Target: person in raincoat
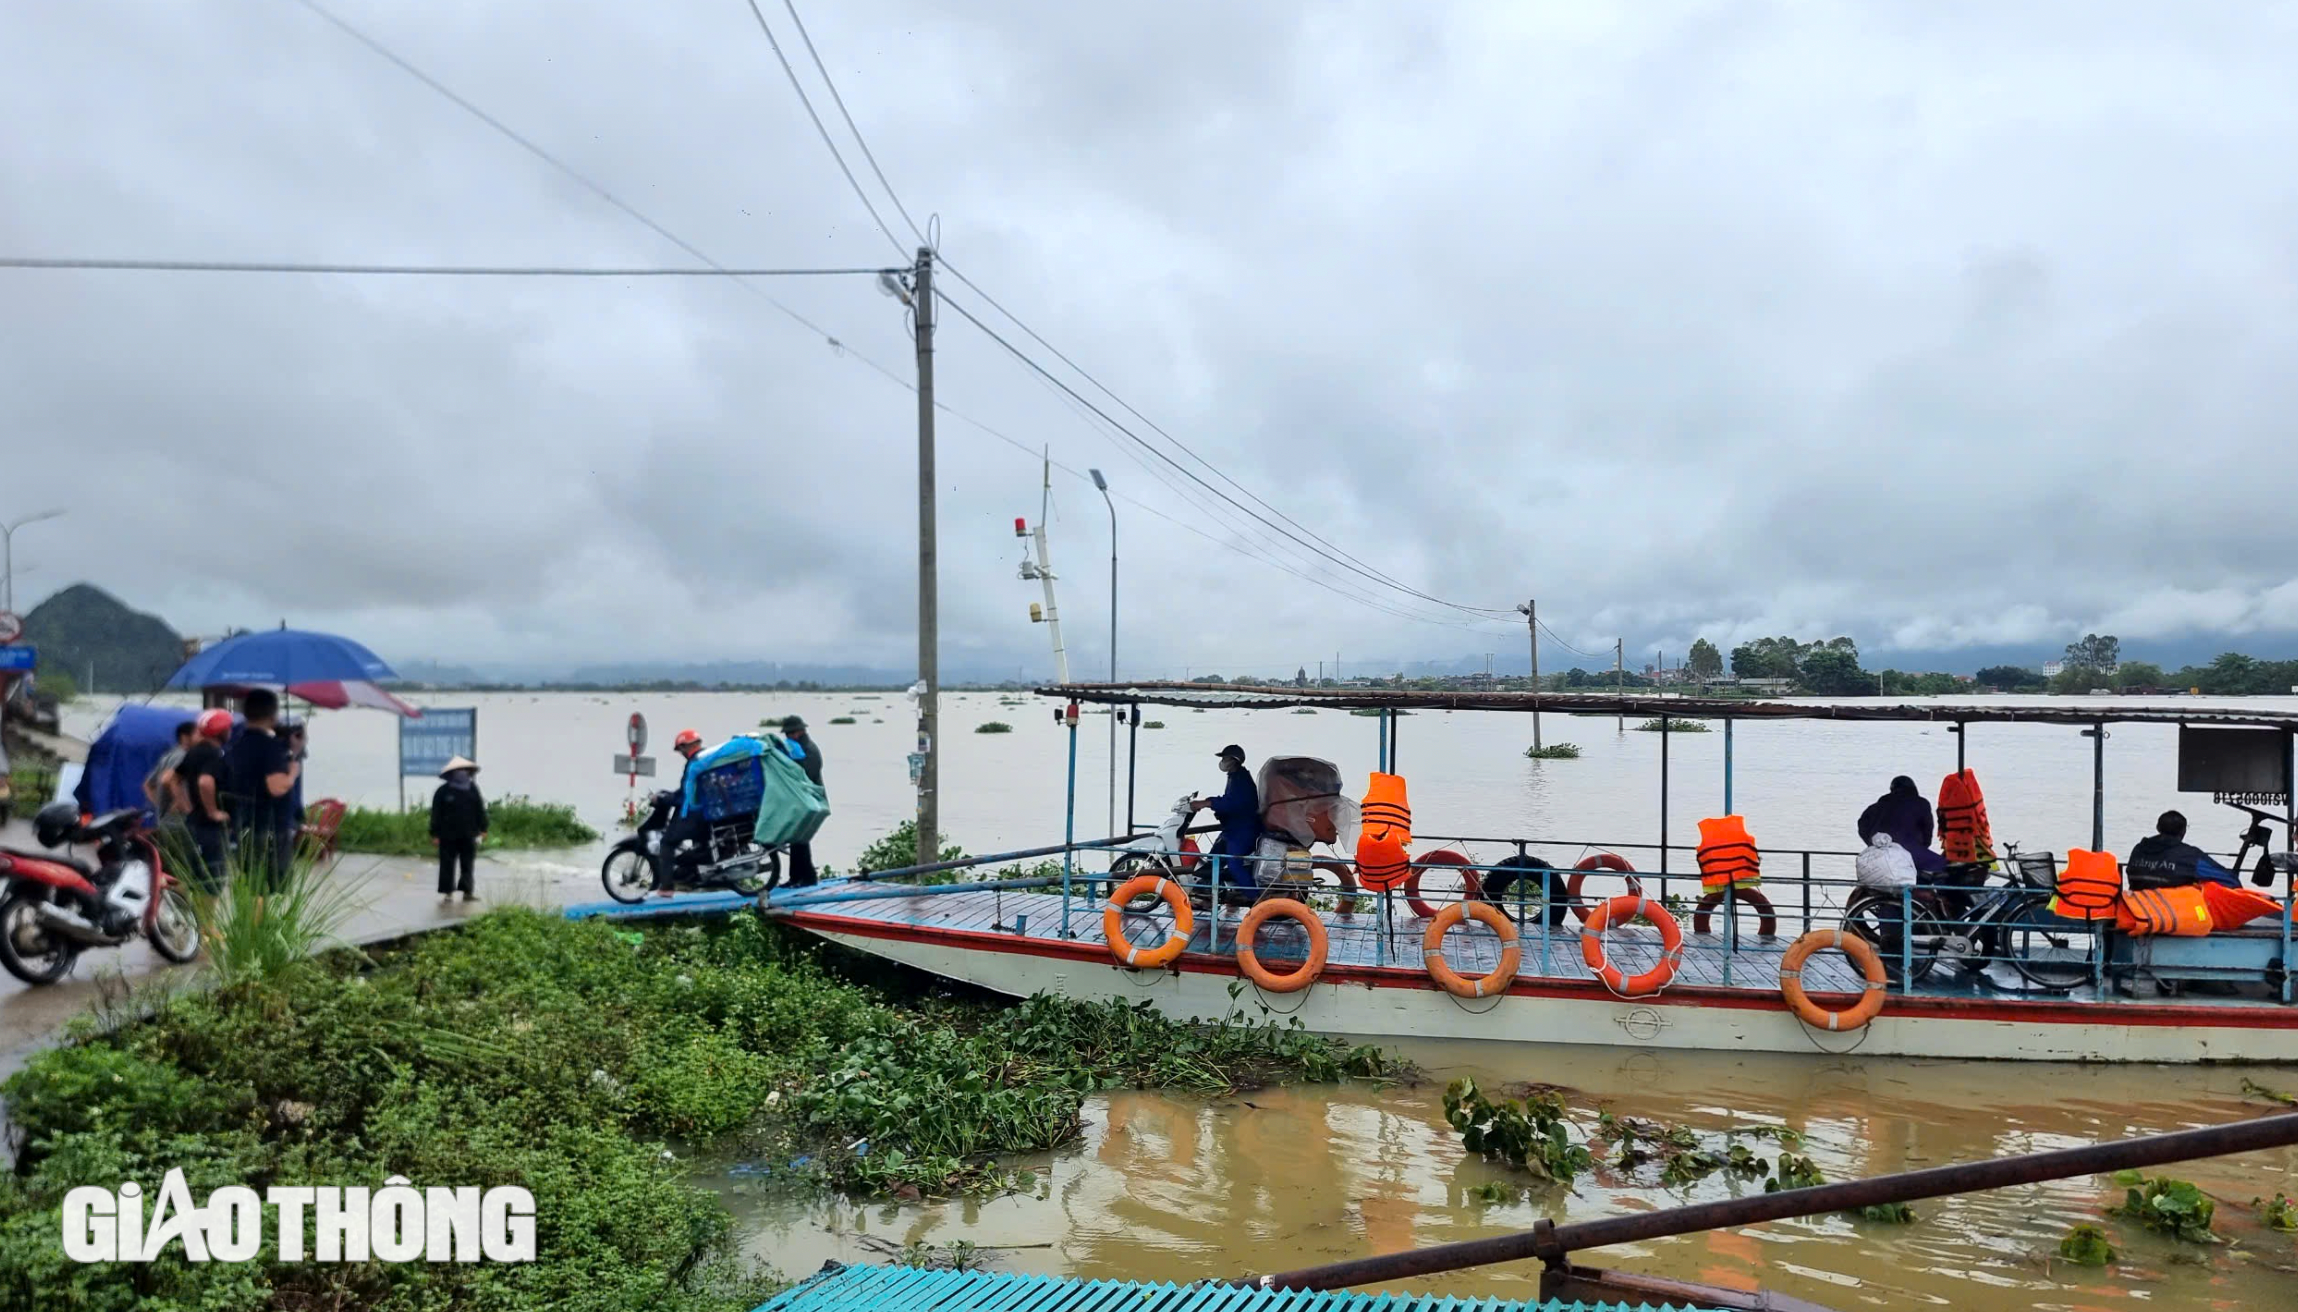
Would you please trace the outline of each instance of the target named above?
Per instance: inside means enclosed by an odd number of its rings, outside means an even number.
[[[449,904],[458,888],[464,903],[478,902],[474,889],[474,868],[478,847],[487,835],[489,820],[486,804],[474,780],[480,766],[466,757],[455,756],[441,772],[442,783],[434,793],[430,819],[430,837],[439,854],[438,890],[442,906]]]
[[[1857,831],[1863,845],[1870,844],[1878,832],[1887,833],[1911,858],[1918,873],[1934,874],[1945,870],[1947,863],[1941,854],[1930,849],[1934,834],[1933,808],[1910,777],[1902,775],[1893,779],[1887,792],[1864,810],[1858,820]]]
[[[1223,792],[1218,798],[1198,798],[1194,809],[1210,809],[1222,828],[1213,849],[1215,870],[1222,888],[1252,888],[1256,884],[1248,861],[1242,859],[1252,855],[1260,837],[1260,797],[1253,775],[1245,767],[1245,751],[1240,745],[1229,744],[1217,756],[1218,767],[1228,776]]]
[[[822,787],[823,755],[819,747],[810,736],[803,718],[792,714],[784,719],[781,726],[786,752],[801,768],[811,783]],[[816,885],[817,871],[812,858],[810,840],[790,843],[788,850],[788,887],[806,887]]]

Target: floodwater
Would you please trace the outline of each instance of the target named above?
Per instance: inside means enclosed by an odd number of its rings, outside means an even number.
[[[1576,1120],[1592,1125],[1597,1108],[1705,1129],[1767,1121],[1808,1135],[1805,1151],[1831,1180],[2225,1122],[2269,1109],[2243,1096],[2241,1072],[2206,1068],[2050,1067],[1449,1044],[1406,1048],[1429,1078],[1411,1087],[1275,1088],[1209,1101],[1128,1092],[1095,1099],[1081,1145],[1032,1163],[1043,1175],[1037,1193],[990,1200],[885,1207],[783,1193],[727,1172],[705,1176],[734,1210],[752,1253],[797,1276],[830,1261],[885,1261],[890,1247],[971,1241],[1003,1271],[1179,1281],[1241,1276],[1526,1229],[1543,1217],[1572,1222],[1761,1190],[1715,1177],[1680,1192],[1657,1187],[1654,1166],[1632,1179],[1608,1168],[1510,1205],[1485,1205],[1468,1191],[1513,1172],[1468,1156],[1442,1119],[1443,1082],[1471,1074],[1490,1092],[1516,1080],[1568,1086]],[[2298,1307],[2298,1237],[2261,1228],[2247,1204],[2298,1189],[2298,1150],[2172,1167],[2220,1201],[2216,1229],[2235,1242],[2203,1250],[2102,1218],[2122,1190],[2093,1178],[1918,1203],[1915,1223],[1893,1226],[1830,1216],[1628,1246],[1582,1256],[1587,1263],[1737,1288],[1764,1287],[1838,1309],[1943,1307],[1968,1312],[2147,1307],[2191,1311]],[[1401,1286],[1445,1293],[1535,1296],[1537,1264],[1520,1263],[1401,1282]],[[2055,1259],[2056,1243],[2072,1224],[2106,1224],[2121,1255],[2112,1267],[2086,1270]]]
[[[1491,1090],[1520,1080],[1567,1086],[1583,1120],[1598,1108],[1708,1129],[1751,1120],[1779,1121],[1810,1135],[1809,1153],[1831,1179],[2214,1123],[2259,1112],[2235,1069],[2089,1067],[1457,1045],[1407,1050],[1431,1075],[1417,1087],[1267,1090],[1210,1103],[1137,1093],[1095,1100],[1084,1144],[1045,1160],[1039,1196],[894,1208],[753,1194],[751,1183],[716,1174],[757,1250],[790,1274],[881,1256],[860,1238],[986,1245],[1009,1270],[1174,1279],[1243,1274],[1524,1228],[1543,1215],[1575,1220],[1678,1202],[1669,1191],[1604,1174],[1516,1205],[1486,1206],[1467,1191],[1503,1172],[1465,1157],[1441,1121],[1443,1082],[1470,1073]],[[2298,1307],[2298,1238],[2260,1231],[2246,1206],[2298,1185],[2298,1154],[2281,1153],[2178,1168],[2222,1200],[2219,1228],[2241,1244],[2186,1251],[2115,1225],[2123,1262],[2099,1272],[2047,1260],[2069,1224],[2095,1219],[2119,1192],[2096,1178],[1929,1203],[1906,1228],[1830,1218],[1619,1249],[1594,1260],[1661,1275],[1775,1288],[1833,1307],[2254,1309]],[[816,845],[818,860],[840,867],[913,811],[905,767],[915,722],[899,694],[442,694],[423,701],[479,708],[479,755],[488,792],[567,802],[608,830],[628,792],[610,766],[631,711],[644,712],[667,774],[669,737],[688,725],[712,739],[801,713],[824,749],[833,817]],[[1527,761],[1527,716],[1423,712],[1399,721],[1398,754],[1421,834],[1540,837],[1550,858],[1576,859],[1586,845],[1625,847],[1660,842],[1660,737],[1604,718],[1543,717],[1546,740],[1578,743],[1580,760]],[[1758,721],[1733,733],[1733,804],[1765,847],[1849,850],[1856,813],[1901,772],[1931,791],[1956,764],[1956,738],[1942,725]],[[1044,700],[955,693],[944,700],[942,825],[948,840],[982,854],[1060,841],[1070,742]],[[1353,779],[1375,766],[1377,721],[1346,714],[1144,708],[1163,727],[1138,730],[1137,818],[1153,824],[1179,794],[1218,788],[1211,760],[1222,745],[1328,757]],[[1996,836],[2040,851],[2090,843],[2093,745],[2074,728],[1974,725],[1966,758],[1984,782]],[[2243,817],[2175,791],[2175,728],[2125,725],[2111,730],[2104,771],[2107,847],[2124,852],[2168,805],[2184,807],[2203,846],[2230,851]],[[388,806],[396,794],[393,720],[354,710],[316,718],[308,794]],[[1724,733],[1670,735],[1667,838],[1683,871],[1699,818],[1722,810]],[[1089,713],[1076,734],[1077,836],[1099,837],[1109,826],[1108,722]],[[1423,1287],[1529,1295],[1529,1267],[1439,1277]],[[601,849],[503,856],[563,881],[590,877]],[[2298,699],[2174,700],[2173,706],[2298,709]],[[69,731],[91,732],[104,708],[84,703],[66,717]],[[1117,819],[1123,826],[1127,731],[1119,729]],[[1704,1200],[1736,1187],[1714,1177],[1682,1197]],[[2252,1077],[2298,1092],[2298,1075],[2268,1070]],[[1008,735],[972,732],[991,719],[1012,725]]]

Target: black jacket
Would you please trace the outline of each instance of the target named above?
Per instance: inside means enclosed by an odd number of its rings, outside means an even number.
[[[2162,889],[2211,882],[2233,885],[2237,879],[2198,848],[2181,840],[2156,834],[2147,836],[2135,844],[2123,865],[2128,883],[2133,890]]]
[[[441,841],[474,839],[488,830],[488,815],[485,802],[478,788],[459,789],[443,782],[435,792],[431,810],[430,836]]]
[[[809,735],[789,735],[785,741],[801,748],[805,754],[798,761],[810,782],[818,786],[823,785],[823,758],[820,748]]]

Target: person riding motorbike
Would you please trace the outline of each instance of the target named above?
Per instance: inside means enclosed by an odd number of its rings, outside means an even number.
[[[1218,798],[1198,798],[1193,804],[1193,809],[1210,809],[1221,825],[1219,837],[1212,847],[1206,878],[1208,882],[1216,876],[1223,888],[1251,889],[1256,882],[1245,858],[1251,856],[1260,838],[1260,797],[1253,775],[1245,769],[1245,749],[1233,743],[1223,748],[1217,757],[1218,768],[1228,776],[1224,791]]]
[[[688,813],[688,784],[693,773],[695,760],[703,752],[703,741],[697,729],[683,728],[675,735],[672,749],[686,761],[678,787],[679,813],[664,828],[659,855],[656,864],[657,881],[656,896],[668,898],[674,894],[682,861],[677,855],[684,844],[707,842],[708,828],[705,821]]]

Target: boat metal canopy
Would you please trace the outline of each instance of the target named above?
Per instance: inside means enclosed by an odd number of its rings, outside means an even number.
[[[1967,723],[2030,723],[2089,727],[2104,723],[2139,723],[2256,728],[2298,732],[2298,712],[2201,706],[2189,709],[2153,705],[2128,705],[2123,697],[2076,699],[2063,706],[1999,705],[1984,703],[1920,704],[1812,699],[1746,699],[1643,694],[1409,690],[1362,688],[1319,689],[1276,685],[1207,684],[1155,681],[1132,683],[1077,683],[1038,687],[1036,695],[1083,703],[1114,705],[1152,705],[1205,709],[1443,710],[1656,716],[1672,719],[1801,720]]]

